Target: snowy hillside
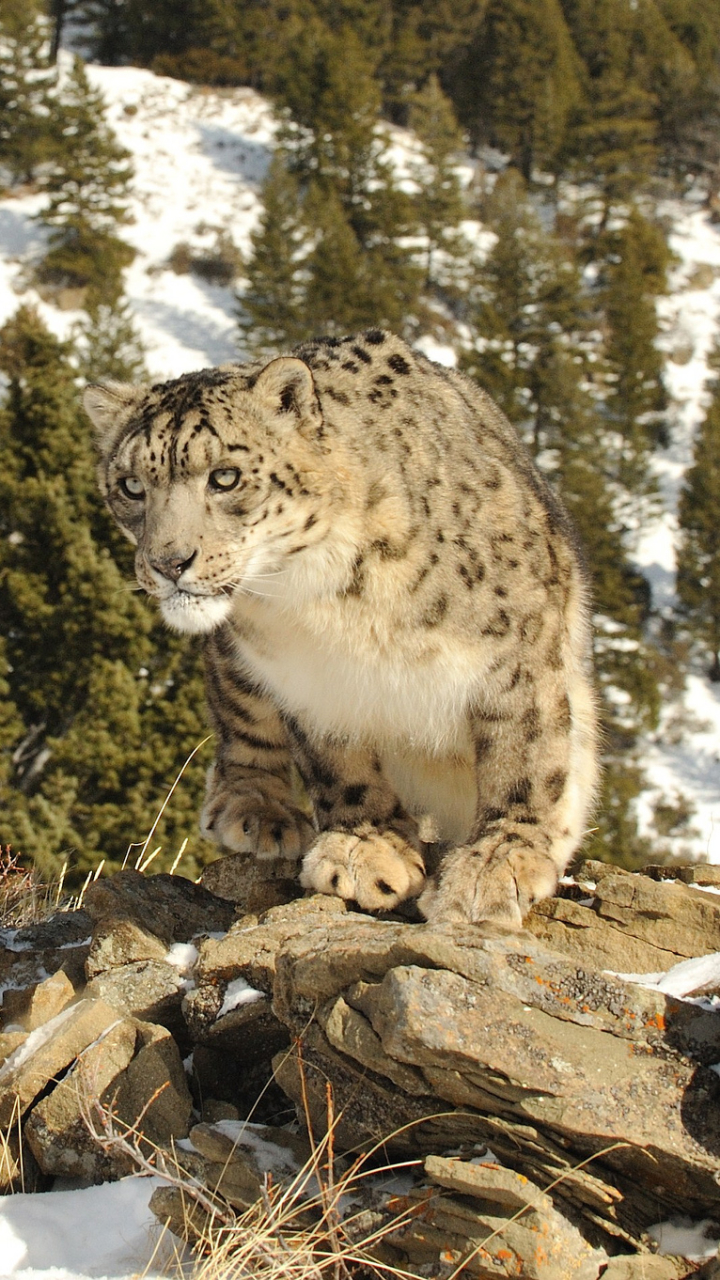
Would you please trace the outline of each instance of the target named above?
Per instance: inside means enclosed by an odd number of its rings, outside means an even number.
[[[91,80],[106,97],[109,120],[120,142],[132,153],[135,176],[130,222],[122,232],[138,253],[127,274],[127,294],[154,378],[171,377],[192,369],[242,357],[235,318],[236,304],[232,288],[209,282],[190,272],[178,273],[179,245],[193,256],[213,253],[220,237],[245,255],[260,208],[258,193],[272,146],[274,123],[269,103],[249,88],[207,91],[135,68],[88,67]],[[634,555],[652,584],[654,608],[666,613],[673,599],[675,507],[682,476],[690,458],[693,432],[704,411],[708,352],[720,327],[720,227],[711,224],[699,198],[666,202],[660,212],[672,227],[671,245],[677,257],[669,296],[660,301],[671,405],[672,445],[655,457],[665,503],[665,513],[640,539]],[[648,825],[658,801],[674,803],[683,795],[694,810],[689,828],[664,840],[664,848],[720,861],[720,691],[699,671],[689,677],[683,705],[667,705],[660,731],[648,745],[644,761],[652,788],[644,794],[640,812]],[[42,232],[33,220],[44,197],[17,189],[0,203],[0,325],[24,302],[36,303],[47,325],[60,336],[69,335],[81,314],[49,305],[27,286],[26,266],[40,252]],[[392,157],[401,169],[404,164],[402,131],[395,131]],[[423,349],[444,360],[452,353],[434,351],[429,339]]]

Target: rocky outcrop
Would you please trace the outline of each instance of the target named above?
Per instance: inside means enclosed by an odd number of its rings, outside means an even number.
[[[518,1276],[539,1279],[673,1280],[688,1273],[687,1264],[654,1255],[649,1226],[678,1213],[720,1224],[720,1016],[716,1009],[720,967],[706,964],[695,981],[705,1000],[679,998],[628,977],[649,974],[648,982],[687,959],[720,951],[720,868],[650,868],[640,875],[589,862],[559,896],[536,906],[520,936],[484,926],[441,927],[370,918],[320,896],[282,901],[282,875],[264,884],[256,868],[243,893],[244,856],[207,869],[214,891],[176,877],[124,873],[91,886],[83,912],[57,916],[42,927],[0,933],[4,1028],[0,1037],[0,1113],[10,1141],[2,1170],[5,1186],[18,1185],[21,1161],[37,1187],[58,1174],[96,1181],[128,1171],[131,1146],[90,1128],[111,1111],[116,1135],[138,1136],[138,1151],[165,1150],[173,1175],[153,1199],[155,1211],[191,1237],[214,1211],[239,1213],[265,1192],[269,1170],[276,1186],[296,1177],[311,1148],[284,1127],[292,1108],[317,1144],[331,1121],[335,1152],[361,1153],[410,1166],[401,1190],[380,1190],[367,1170],[353,1194],[357,1209],[346,1232],[372,1234],[376,1257],[421,1275]],[[209,1191],[188,1217],[182,1178]]]

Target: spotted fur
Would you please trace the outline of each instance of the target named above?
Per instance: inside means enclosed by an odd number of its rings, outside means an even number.
[[[205,633],[208,706],[218,742],[201,825],[225,850],[302,859],[301,884],[381,910],[415,895],[429,920],[499,920],[518,927],[531,902],[549,893],[584,834],[597,776],[595,714],[590,673],[586,591],[567,517],[497,407],[472,382],[429,361],[380,329],[353,337],[317,340],[271,362],[209,369],[148,388],[114,384],[87,389],[86,407],[98,430],[101,486],[112,512],[137,549],[137,578],[177,630]],[[437,877],[426,879],[423,838],[431,835],[445,850]],[[292,782],[296,767],[313,804],[312,821],[295,801]]]

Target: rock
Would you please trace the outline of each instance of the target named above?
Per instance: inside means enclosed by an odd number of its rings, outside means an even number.
[[[195,976],[197,985],[225,983],[242,976],[250,985],[271,995],[276,971],[276,958],[279,950],[290,938],[306,932],[319,924],[328,924],[347,915],[346,903],[338,898],[320,895],[271,908],[260,917],[245,917],[232,926],[222,939],[207,939],[200,944]]]
[[[132,1172],[132,1163],[120,1153],[106,1153],[95,1143],[82,1113],[91,1111],[92,1099],[96,1097],[105,1105],[111,1105],[118,1078],[131,1062],[136,1046],[137,1028],[133,1020],[117,1020],[98,1041],[87,1048],[71,1069],[48,1096],[34,1106],[25,1125],[25,1136],[40,1168],[48,1175],[76,1177],[90,1183],[100,1182]]]
[[[452,1157],[446,1158],[430,1155],[424,1161],[425,1173],[438,1185],[506,1210],[512,1215],[531,1206],[535,1211],[547,1214],[553,1209],[552,1200],[525,1176],[493,1163],[474,1163]]]
[[[269,880],[242,855],[209,868],[216,893],[176,877],[125,872],[88,889],[88,915],[54,919],[45,934],[0,933],[0,979],[5,990],[4,1035],[0,1036],[0,1123],[13,1125],[6,1154],[5,1187],[19,1182],[21,1119],[25,1129],[23,1161],[38,1187],[57,1172],[90,1181],[127,1171],[125,1157],[94,1142],[83,1124],[80,1084],[87,1077],[127,1126],[140,1116],[144,1136],[209,1190],[202,1208],[177,1188],[160,1188],[153,1198],[154,1211],[180,1234],[196,1241],[211,1221],[229,1223],[262,1195],[269,1153],[274,1152],[274,1179],[293,1179],[309,1148],[284,1130],[248,1125],[241,1116],[284,1121],[291,1101],[318,1138],[332,1125],[335,1151],[416,1161],[402,1194],[388,1195],[361,1176],[348,1230],[362,1252],[371,1233],[390,1231],[375,1248],[378,1264],[444,1280],[460,1267],[467,1277],[516,1276],[541,1280],[680,1280],[682,1263],[648,1254],[647,1226],[673,1214],[718,1218],[719,1097],[720,1017],[710,1009],[619,978],[616,974],[663,971],[690,955],[720,949],[720,895],[693,886],[720,887],[719,868],[649,868],[645,875],[587,862],[559,896],[535,908],[522,935],[487,925],[432,926],[364,916],[336,898],[285,896],[284,875]],[[203,1121],[180,1148],[171,1146],[193,1123],[182,1052]],[[84,962],[89,982],[78,999]]]
[[[602,1274],[602,1280],[687,1280],[699,1280],[702,1272],[689,1271],[687,1260],[644,1253],[640,1255],[621,1255],[610,1258],[606,1268]]]
[[[645,876],[633,876],[628,872],[617,872],[613,875],[603,875],[596,888],[596,910],[600,916],[613,922],[615,928],[627,935],[675,953],[679,959],[702,955],[720,950],[720,895],[706,893],[683,884],[652,880]]]
[[[155,961],[139,961],[114,968],[99,974],[87,984],[85,995],[103,1000],[123,1015],[129,1015],[145,1022],[157,1023],[168,1028],[186,1048],[186,1027],[182,1012],[182,1002],[186,986],[175,967]]]
[[[142,930],[157,937],[169,945],[174,942],[183,942],[202,933],[223,932],[229,928],[235,916],[234,905],[219,898],[203,887],[177,875],[162,874],[146,876],[132,870],[125,870],[108,879],[100,879],[91,884],[85,895],[84,905],[94,924],[105,918],[131,921]]]
[[[151,961],[164,963],[168,949],[167,944],[155,935],[128,919],[116,919],[106,917],[100,919],[94,928],[92,940],[85,965],[86,977],[91,979],[108,970],[127,965],[134,962]]]
[[[2,990],[2,1021],[3,1027],[20,1017],[29,1003],[34,988],[61,969],[76,988],[84,982],[84,964],[89,948],[92,925],[89,917],[83,910],[64,913],[57,913],[44,923],[17,929],[0,929],[0,983]]]
[[[179,1051],[170,1033],[163,1027],[140,1023],[138,1027],[138,1045],[136,1054],[120,1080],[116,1104],[118,1116],[129,1126],[140,1126],[144,1139],[152,1146],[164,1146],[172,1139],[184,1138],[189,1130],[192,1114],[192,1101]]]
[[[607,1262],[607,1253],[590,1245],[573,1224],[555,1210],[552,1201],[539,1187],[512,1171],[458,1160],[429,1157],[424,1166],[432,1181],[463,1196],[440,1197],[419,1188],[409,1196],[409,1209],[422,1207],[422,1214],[410,1213],[408,1223],[386,1236],[388,1242],[401,1248],[411,1263],[429,1263],[434,1270],[449,1262],[450,1269],[466,1258],[463,1275],[512,1277],[521,1275],[525,1280],[596,1280]]]
[[[661,881],[672,880],[678,880],[686,884],[692,884],[711,887],[720,887],[720,865],[700,862],[695,862],[684,864],[677,864],[647,865],[642,870],[643,876],[648,876],[652,879]],[[592,863],[587,865],[594,869],[598,864]]]
[[[16,953],[31,951],[35,954],[69,949],[89,944],[92,928],[92,921],[87,911],[83,910],[58,911],[41,923],[30,925],[17,929],[0,929],[0,944],[4,950]]]
[[[5,1062],[0,1069],[0,1127],[5,1128],[18,1113],[22,1115],[48,1084],[62,1072],[90,1045],[118,1021],[118,1013],[103,1001],[83,999],[76,1004],[63,1010],[41,1028],[33,1032]]]
[[[566,898],[551,898],[535,904],[526,921],[526,931],[550,947],[588,967],[616,972],[633,973],[665,972],[684,957],[679,954],[626,934],[612,922],[601,917],[595,909]]]
[[[159,1186],[154,1191],[149,1201],[149,1208],[161,1224],[175,1236],[191,1246],[202,1243],[206,1245],[211,1232],[221,1226],[222,1220],[212,1214],[183,1190],[170,1186]]]
[[[620,973],[664,972],[683,959],[720,950],[720,895],[688,887],[720,885],[720,868],[701,864],[685,866],[646,868],[646,874],[631,873],[606,863],[586,861],[575,877],[586,896],[579,901],[566,897],[551,898],[535,905],[526,922],[527,930],[553,948],[580,960],[583,964]]]
[[[93,1103],[96,1098],[111,1112],[120,1135],[136,1129],[146,1152],[188,1135],[193,1107],[177,1047],[167,1030],[131,1018],[119,1019],[115,1013],[115,1021],[80,1054],[59,1083],[31,1109],[23,1132],[40,1169],[47,1175],[76,1177],[90,1184],[133,1172],[135,1162],[124,1152],[116,1147],[105,1148],[94,1140],[87,1123],[88,1115],[101,1128]]]
[[[273,1185],[281,1187],[293,1184],[311,1159],[310,1147],[306,1140],[281,1128],[238,1121],[223,1121],[217,1124],[199,1124],[191,1129],[189,1137],[194,1149],[203,1159],[205,1171],[204,1184],[212,1187],[232,1205],[240,1209],[248,1207],[259,1199],[266,1184],[267,1175],[271,1173]]]
[[[232,1054],[236,1070],[250,1069],[254,1074],[260,1063],[270,1064],[273,1055],[289,1043],[288,1030],[275,1016],[271,1003],[277,954],[288,939],[307,932],[314,924],[346,916],[346,904],[339,899],[321,896],[271,908],[261,918],[245,917],[236,923],[222,939],[209,938],[200,943],[194,971],[195,986],[184,998],[183,1009],[191,1039],[197,1044]],[[241,1000],[246,993],[248,1000],[220,1016],[227,994],[232,995],[231,984],[247,984],[248,992],[239,991],[236,998]]]
[[[560,1145],[579,1163],[595,1153],[593,1168],[609,1186],[607,1204],[594,1203],[588,1215],[622,1237],[636,1240],[663,1205],[669,1212],[709,1212],[717,1203],[717,1157],[720,1152],[720,1118],[714,1101],[720,1092],[718,1077],[673,1049],[669,1032],[695,1017],[693,1006],[576,965],[525,937],[480,940],[474,930],[373,924],[352,918],[289,939],[278,956],[274,1007],[294,1034],[303,1034],[303,1051],[318,1079],[333,1079],[344,1142],[366,1143],[372,1134],[369,1117],[388,1134],[411,1121],[412,1097],[397,1093],[377,1054],[370,1075],[365,1060],[373,1032],[387,1058],[421,1073],[432,1096],[414,1101],[426,1116],[452,1106],[476,1113],[476,1140],[498,1141],[483,1120],[529,1126],[526,1134],[509,1128],[518,1143],[511,1164],[530,1176],[540,1163],[550,1174]],[[320,1006],[319,1019],[334,1028],[333,1045],[307,1021]],[[370,1025],[362,1034],[345,1019],[345,1004],[356,1010]],[[280,1067],[280,1083],[297,1099],[292,1066]],[[412,1141],[422,1146],[431,1138],[427,1125],[415,1123]],[[557,1193],[582,1201],[579,1191],[570,1184]],[[361,1086],[357,1067],[367,1076]]]
[[[34,1031],[43,1026],[64,1009],[74,1000],[77,993],[75,987],[65,972],[61,969],[34,987],[27,1008],[23,1015],[23,1023],[28,1031]]]
[[[297,861],[278,859],[262,861],[250,853],[236,853],[220,858],[205,867],[200,878],[203,886],[218,897],[232,902],[243,914],[260,913],[303,896],[303,891],[299,883]]]
[[[14,1031],[7,1031],[0,1034],[0,1065],[4,1064],[7,1059],[27,1038],[28,1033],[24,1030],[19,1029]]]

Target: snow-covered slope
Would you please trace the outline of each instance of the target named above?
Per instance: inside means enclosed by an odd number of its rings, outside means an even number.
[[[269,158],[275,126],[269,103],[249,88],[208,91],[139,69],[89,66],[91,81],[105,95],[109,120],[122,144],[132,153],[135,173],[130,222],[122,232],[138,253],[127,275],[127,293],[146,352],[150,374],[161,379],[244,355],[238,343],[233,290],[172,269],[168,261],[175,247],[184,243],[195,253],[211,250],[222,232],[245,254],[260,211],[259,189]],[[652,584],[654,607],[669,612],[673,601],[675,514],[678,490],[691,455],[693,433],[706,405],[707,354],[720,328],[720,227],[711,224],[699,197],[666,202],[660,212],[672,227],[671,244],[677,258],[669,296],[660,301],[671,404],[672,445],[656,457],[664,501],[664,514],[640,536],[634,554]],[[649,833],[654,804],[686,797],[695,811],[690,830],[679,830],[664,841],[665,847],[720,862],[720,691],[698,670],[689,678],[684,702],[667,706],[660,731],[648,745],[644,758],[650,784],[640,809]],[[44,303],[25,281],[26,266],[41,249],[42,232],[32,220],[44,197],[18,191],[0,202],[0,325],[23,301],[36,303],[50,329],[65,337],[81,316]],[[392,130],[392,158],[400,171],[406,170],[412,151],[402,130]],[[434,348],[430,337],[420,345],[433,357],[450,362],[451,350]]]

